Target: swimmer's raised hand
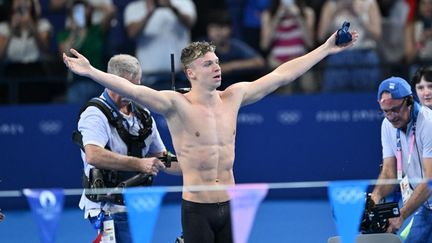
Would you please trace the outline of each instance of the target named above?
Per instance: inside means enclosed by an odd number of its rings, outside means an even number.
[[[336,45],[336,41],[337,31],[336,31],[328,38],[324,46],[328,48],[329,48],[328,51],[329,54],[334,54],[349,48],[354,45],[354,44],[357,40],[359,36],[358,32],[354,31],[350,32],[352,36],[352,41],[349,42],[345,44],[339,45],[341,46]]]

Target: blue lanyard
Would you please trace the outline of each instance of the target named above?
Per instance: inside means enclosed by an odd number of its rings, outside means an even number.
[[[415,140],[416,122],[420,106],[417,102],[414,102],[413,109],[411,114],[412,122],[412,129],[411,142],[409,148],[408,161],[408,165],[410,164],[412,156],[412,153],[414,148]],[[400,134],[401,130],[399,127],[396,132],[396,149],[397,169],[397,176],[398,180],[402,180],[402,165],[403,161],[402,154],[401,143]]]
[[[93,227],[97,230],[101,229],[102,227],[103,222],[105,219],[105,213],[102,209],[96,218],[93,224]]]
[[[123,124],[129,131],[130,128],[129,124],[127,121],[121,114],[120,111],[115,103],[109,95],[107,89],[105,89],[102,95],[104,99],[108,104],[115,112],[113,112],[114,116],[115,117],[119,116],[122,118]],[[132,102],[131,105],[131,109],[134,114],[135,108],[135,107]]]

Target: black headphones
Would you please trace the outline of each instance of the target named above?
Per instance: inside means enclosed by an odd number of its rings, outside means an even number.
[[[411,95],[406,98],[406,102],[407,106],[413,105],[414,103],[414,99],[412,95]]]

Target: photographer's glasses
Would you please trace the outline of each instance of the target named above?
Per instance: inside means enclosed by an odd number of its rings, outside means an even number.
[[[382,111],[383,115],[388,116],[391,114],[398,114],[400,113],[403,106],[406,101],[406,98],[405,98],[400,105],[393,107],[394,108],[383,110],[385,109],[380,110]]]

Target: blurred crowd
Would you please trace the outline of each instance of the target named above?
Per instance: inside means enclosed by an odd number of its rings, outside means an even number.
[[[350,22],[350,30],[358,30],[360,37],[354,48],[327,58],[293,84],[276,91],[277,94],[332,92],[354,92],[373,91],[382,79],[391,75],[404,77],[409,80],[417,68],[432,62],[432,0],[204,0],[0,0],[0,104],[23,103],[54,103],[59,102],[82,103],[101,93],[102,88],[93,81],[69,73],[62,62],[61,55],[73,48],[84,54],[97,69],[106,70],[106,62],[112,55],[121,53],[135,55],[142,65],[143,75],[141,84],[157,89],[172,89],[172,76],[178,89],[190,85],[183,74],[179,59],[181,50],[189,41],[204,40],[213,42],[216,46],[216,53],[220,59],[223,74],[221,90],[236,82],[253,80],[289,60],[302,55],[319,45],[340,27],[344,21]],[[171,75],[172,66],[169,54],[174,54],[174,65],[175,75]]]

